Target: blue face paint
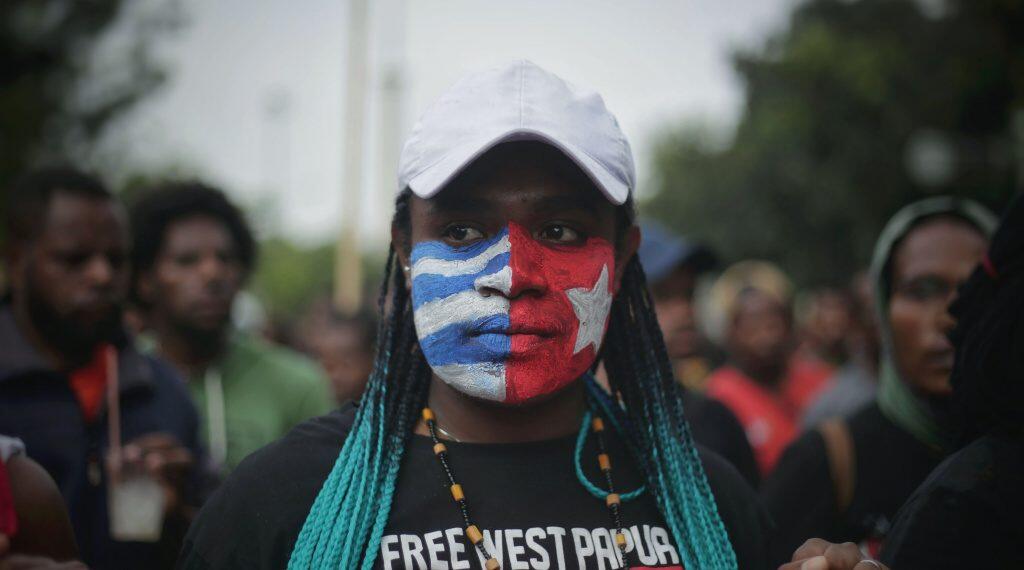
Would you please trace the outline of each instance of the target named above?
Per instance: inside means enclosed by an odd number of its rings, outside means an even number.
[[[509,236],[506,230],[490,239],[459,248],[437,241],[417,243],[412,250],[412,298],[415,324],[420,346],[428,363],[440,378],[464,393],[481,398],[500,401],[505,398],[505,362],[511,349],[509,336],[501,333],[509,328],[509,300],[501,295],[484,295],[479,291],[486,287],[507,292],[511,283]]]

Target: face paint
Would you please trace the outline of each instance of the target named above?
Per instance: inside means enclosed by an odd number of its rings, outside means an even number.
[[[481,399],[517,404],[556,392],[583,374],[593,364],[604,335],[612,301],[613,247],[605,239],[591,238],[582,246],[566,246],[536,241],[522,226],[512,223],[498,235],[465,247],[454,247],[440,241],[418,242],[412,250],[412,295],[415,325],[421,349],[436,375],[457,390]]]

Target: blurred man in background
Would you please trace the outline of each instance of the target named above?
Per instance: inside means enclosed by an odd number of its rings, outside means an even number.
[[[804,428],[812,427],[830,418],[846,417],[872,400],[876,395],[878,374],[879,344],[877,318],[875,314],[871,280],[866,270],[855,275],[850,287],[851,319],[849,331],[846,337],[848,360],[835,374],[829,382],[830,386],[806,411],[801,421]]]
[[[730,408],[742,424],[756,457],[762,477],[771,471],[783,450],[798,434],[799,417],[804,410],[824,388],[831,369],[813,360],[801,359],[796,353],[788,279],[779,270],[770,264],[748,261],[733,265],[717,281],[711,294],[722,304],[727,319],[725,332],[729,363],[714,372],[708,382],[707,393]]]
[[[846,291],[830,288],[821,288],[810,293],[802,303],[798,303],[798,316],[800,344],[799,350],[804,357],[816,359],[826,366],[839,367],[846,363],[849,357],[848,337],[850,333],[853,320],[853,304]]]
[[[338,405],[357,400],[361,397],[374,364],[374,354],[377,330],[377,320],[371,312],[363,311],[350,315],[346,315],[328,306],[323,308],[324,314],[308,331],[304,343],[326,372],[329,380],[334,402]]]
[[[711,250],[675,234],[662,225],[652,221],[646,221],[642,223],[643,240],[639,252],[655,304],[659,323],[677,379],[689,388],[703,392],[708,375],[723,362],[723,356],[707,339],[699,328],[695,295],[699,279],[717,266],[717,259]]]
[[[741,425],[731,411],[719,402],[701,395],[708,374],[721,358],[717,350],[703,335],[698,326],[695,293],[699,277],[713,269],[717,262],[713,253],[705,247],[691,243],[656,222],[646,221],[641,224],[642,240],[638,255],[648,280],[658,321],[677,380],[682,384],[686,413],[696,440],[728,459],[755,489],[758,485],[760,478],[752,450]]]
[[[824,423],[818,429],[808,431],[787,450],[763,488],[763,497],[777,524],[776,542],[778,561],[787,560],[792,551],[809,537],[820,537],[831,542],[858,542],[875,556],[899,508],[953,447],[957,422],[950,405],[953,347],[947,336],[955,323],[946,310],[960,285],[982,257],[996,220],[986,209],[970,201],[941,197],[913,203],[900,211],[887,224],[876,245],[872,268],[883,351],[879,367],[880,384],[877,398],[845,420]]]
[[[171,362],[186,378],[203,420],[203,433],[209,446],[214,469],[223,473],[232,469],[248,454],[280,437],[301,420],[328,412],[332,407],[325,377],[315,364],[290,350],[277,347],[232,327],[230,310],[251,272],[256,258],[256,243],[240,211],[219,191],[199,183],[173,183],[156,188],[142,196],[131,211],[134,236],[134,294],[146,318],[156,352]]]
[[[169,366],[137,352],[121,326],[120,317],[128,286],[128,233],[123,210],[100,181],[71,169],[47,169],[28,174],[12,187],[6,209],[8,237],[5,259],[10,277],[10,293],[0,306],[0,433],[24,440],[28,456],[40,463],[57,483],[66,502],[83,560],[94,568],[170,567],[187,518],[186,480],[193,461],[199,454],[197,415],[180,380]],[[112,537],[113,515],[118,505],[116,489],[122,474],[139,471],[156,483],[147,497],[165,510],[164,529],[160,542],[121,541]]]

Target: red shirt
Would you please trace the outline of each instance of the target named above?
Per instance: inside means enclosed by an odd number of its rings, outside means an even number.
[[[817,363],[795,358],[791,361],[788,374],[776,390],[771,390],[759,384],[734,367],[724,366],[713,373],[708,381],[707,394],[725,404],[736,416],[742,425],[753,450],[762,476],[766,476],[772,469],[784,450],[799,434],[799,417],[823,390],[832,371]]]
[[[82,367],[71,372],[69,384],[75,394],[86,423],[91,423],[97,419],[103,402],[108,373],[107,354],[111,347],[107,344],[103,344],[96,347],[91,361]]]

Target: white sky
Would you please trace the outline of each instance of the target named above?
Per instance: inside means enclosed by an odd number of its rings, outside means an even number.
[[[370,245],[384,242],[383,221],[394,186],[396,149],[418,114],[462,73],[525,57],[575,83],[597,89],[618,118],[632,144],[643,188],[653,136],[661,129],[687,119],[727,127],[736,121],[742,94],[729,63],[729,54],[736,46],[755,46],[782,24],[795,0],[371,0],[370,73],[364,165],[363,234]],[[203,175],[246,205],[262,204],[269,213],[260,226],[306,243],[335,237],[342,209],[345,62],[348,2],[341,0],[181,0],[189,24],[159,51],[171,74],[166,88],[143,104],[110,139],[128,149],[129,161],[154,169],[176,164]],[[383,68],[400,69],[402,86],[394,141],[381,136],[380,87]],[[285,110],[275,115],[267,109],[284,101]]]

